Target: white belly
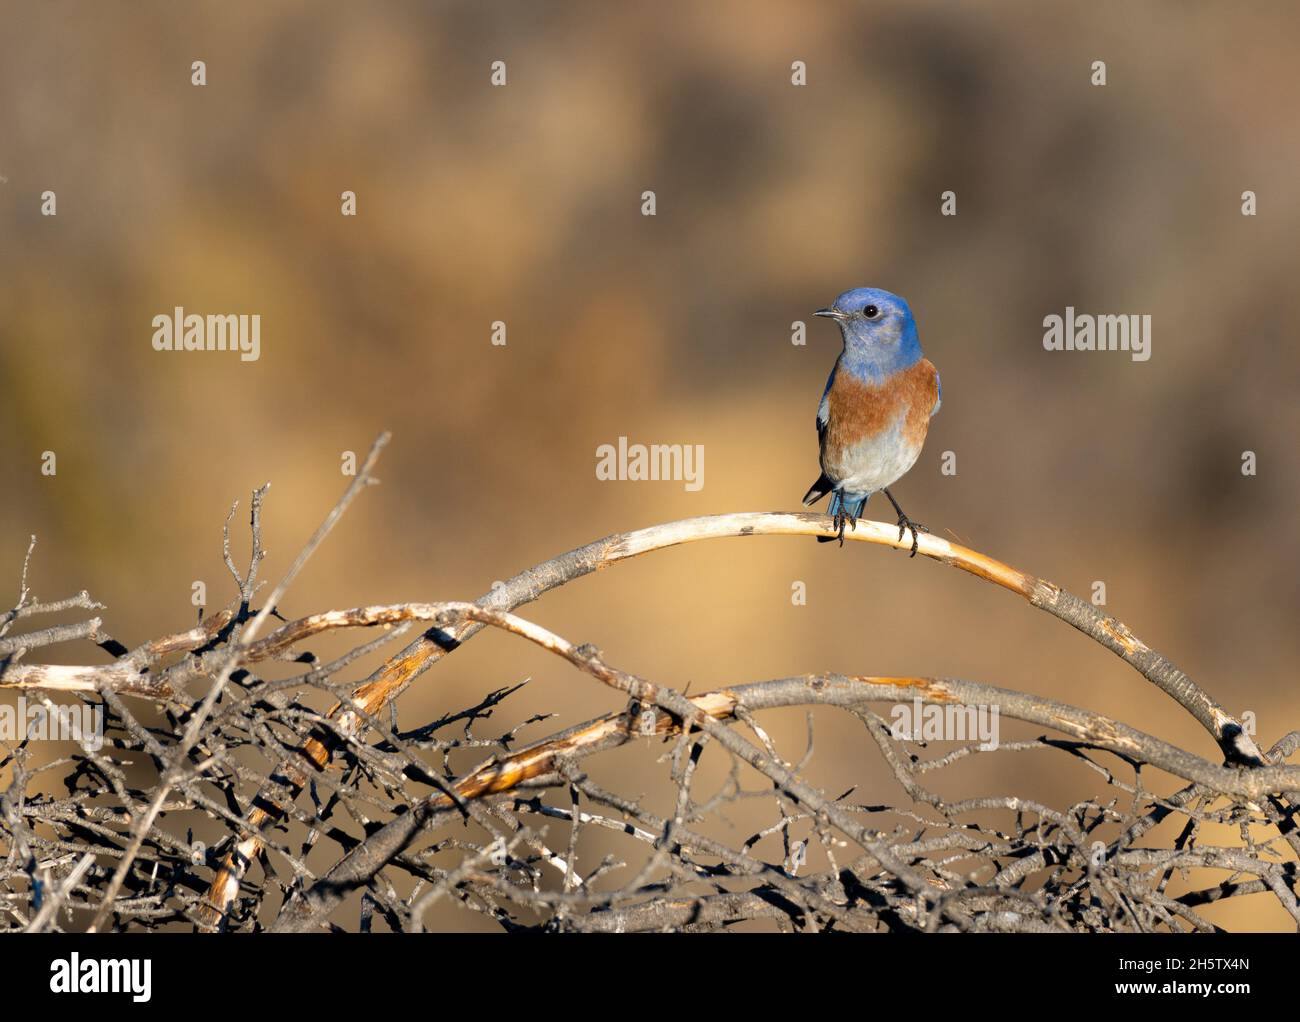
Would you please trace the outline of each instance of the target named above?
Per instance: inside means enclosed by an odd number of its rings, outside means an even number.
[[[831,457],[824,451],[822,468],[828,478],[844,492],[864,494],[872,493],[890,486],[907,473],[917,460],[921,451],[921,445],[908,444],[901,435],[905,414],[900,414],[888,430],[839,452],[838,456]]]

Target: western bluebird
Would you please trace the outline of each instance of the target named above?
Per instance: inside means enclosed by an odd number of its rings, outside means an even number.
[[[872,493],[883,489],[898,515],[900,541],[909,528],[912,533],[911,557],[917,553],[918,531],[929,531],[907,517],[888,489],[913,466],[920,454],[930,421],[941,405],[939,371],[922,354],[914,318],[905,299],[875,288],[857,288],[840,294],[831,307],[817,310],[814,315],[836,319],[845,345],[829,377],[816,417],[822,473],[802,500],[807,507],[829,492],[831,496],[828,512],[834,519],[842,546],[846,519],[854,527]]]

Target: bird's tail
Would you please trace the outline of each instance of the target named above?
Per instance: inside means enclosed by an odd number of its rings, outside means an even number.
[[[818,501],[827,493],[833,491],[833,485],[823,472],[803,497],[802,502],[803,506],[810,506]],[[836,496],[832,495],[832,504]]]

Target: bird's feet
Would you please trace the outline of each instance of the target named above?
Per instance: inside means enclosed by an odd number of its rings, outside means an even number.
[[[910,519],[902,509],[889,490],[885,488],[884,493],[897,513],[899,530],[899,542],[903,540],[905,533],[910,529],[913,537],[909,556],[914,557],[918,550],[919,533],[930,531],[923,525]]]
[[[908,518],[905,514],[900,511],[898,519],[899,531],[899,540],[902,541],[906,532],[910,530],[912,534],[912,542],[909,557],[914,557],[918,550],[919,533],[929,533],[929,529],[925,526]]]
[[[841,508],[835,515],[833,519],[834,524],[837,530],[837,534],[840,546],[843,547],[845,526],[848,523],[851,529],[856,529],[857,518]]]

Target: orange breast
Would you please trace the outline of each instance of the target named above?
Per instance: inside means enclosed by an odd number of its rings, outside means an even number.
[[[905,443],[919,447],[925,441],[930,415],[938,396],[937,372],[930,360],[922,358],[915,365],[895,375],[883,385],[876,386],[856,380],[846,371],[839,371],[828,396],[828,421],[826,447],[846,449],[888,430],[902,417],[900,434]]]

